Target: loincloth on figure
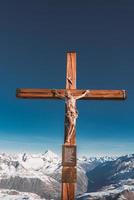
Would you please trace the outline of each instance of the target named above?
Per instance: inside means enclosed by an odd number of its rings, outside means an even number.
[[[74,111],[69,111],[71,110],[67,111],[66,116],[69,120],[69,122],[70,120],[73,124],[74,120],[75,122],[78,117],[78,113],[77,109],[74,113]]]

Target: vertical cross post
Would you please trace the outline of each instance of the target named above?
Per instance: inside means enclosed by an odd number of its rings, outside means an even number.
[[[73,132],[69,143],[65,141],[69,134],[68,124],[69,122],[67,117],[68,109],[66,103],[65,105],[65,135],[63,148],[62,157],[62,163],[63,167],[62,170],[62,185],[61,200],[73,200],[75,199],[76,177],[76,131],[74,127]],[[66,76],[66,90],[71,89],[76,89],[76,53],[74,52],[69,52],[68,54],[67,52],[67,57]],[[70,165],[72,164],[69,165],[69,161],[70,159],[74,159],[74,164]],[[72,156],[73,154],[74,158],[69,158],[69,156]],[[70,151],[71,153],[71,154],[69,153]],[[68,162],[65,161],[69,160],[68,161]]]

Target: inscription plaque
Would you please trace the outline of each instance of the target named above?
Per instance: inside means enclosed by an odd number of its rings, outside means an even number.
[[[62,165],[65,166],[73,166],[71,167],[76,166],[76,145],[63,145],[62,148]]]
[[[76,183],[77,179],[77,175],[76,168],[74,167],[63,167],[62,172],[62,183]]]

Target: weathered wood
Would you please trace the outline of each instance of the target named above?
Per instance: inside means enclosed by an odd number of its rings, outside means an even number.
[[[67,89],[66,90],[64,89],[17,89],[16,92],[16,96],[19,98],[44,99],[60,99],[65,98],[65,93]],[[121,100],[126,99],[127,95],[125,90],[89,90],[89,93],[84,97],[79,100],[86,100]],[[82,89],[81,90],[77,89],[70,89],[72,95],[76,97],[83,94],[86,90]],[[58,92],[60,96],[60,97],[56,95],[56,92]]]
[[[71,167],[76,166],[76,145],[63,145],[62,148],[62,166],[70,166]]]
[[[76,188],[76,184],[72,183],[62,183],[62,187],[64,190],[64,192],[62,194],[62,200],[74,200],[75,192]]]
[[[76,183],[77,178],[76,171],[76,167],[63,167],[62,172],[62,183]]]
[[[68,52],[67,55],[67,60],[66,75],[66,89],[76,89],[76,52]]]

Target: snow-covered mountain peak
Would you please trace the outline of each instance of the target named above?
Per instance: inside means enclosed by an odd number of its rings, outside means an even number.
[[[60,195],[61,173],[62,166],[61,165],[61,158],[50,150],[48,150],[43,153],[34,154],[26,153],[10,154],[4,153],[0,154],[0,188],[11,190],[14,190],[18,192],[17,196],[24,196],[20,192],[28,192],[38,195],[47,199],[53,199],[58,200]],[[110,196],[115,197],[114,200],[117,199],[117,195],[123,194],[122,192],[127,189],[134,190],[134,154],[127,155],[118,157],[113,156],[95,157],[86,157],[78,158],[77,166],[78,172],[77,190],[77,194],[84,194],[80,199],[95,199],[99,200],[103,199],[103,195],[106,199]],[[84,195],[86,191],[90,193]],[[9,193],[6,194],[8,200]],[[45,187],[45,193],[43,192]],[[99,197],[100,194],[102,198]],[[2,193],[3,196],[3,190]]]
[[[29,157],[25,160],[27,161],[23,160],[21,163],[22,165],[25,169],[29,169],[36,170],[36,171],[41,169],[44,165],[43,159],[40,157],[31,157],[33,156]]]
[[[56,162],[54,161],[59,161],[60,160],[59,156],[50,150],[46,150],[44,154],[42,154],[43,158],[47,160],[48,161],[52,162],[52,161]]]
[[[116,160],[118,158],[115,156],[102,156],[98,157],[100,156],[97,157],[93,156],[95,157],[91,157],[81,156],[83,157],[79,158],[79,161],[92,162],[97,162],[95,161],[99,162],[103,163],[103,162]]]

